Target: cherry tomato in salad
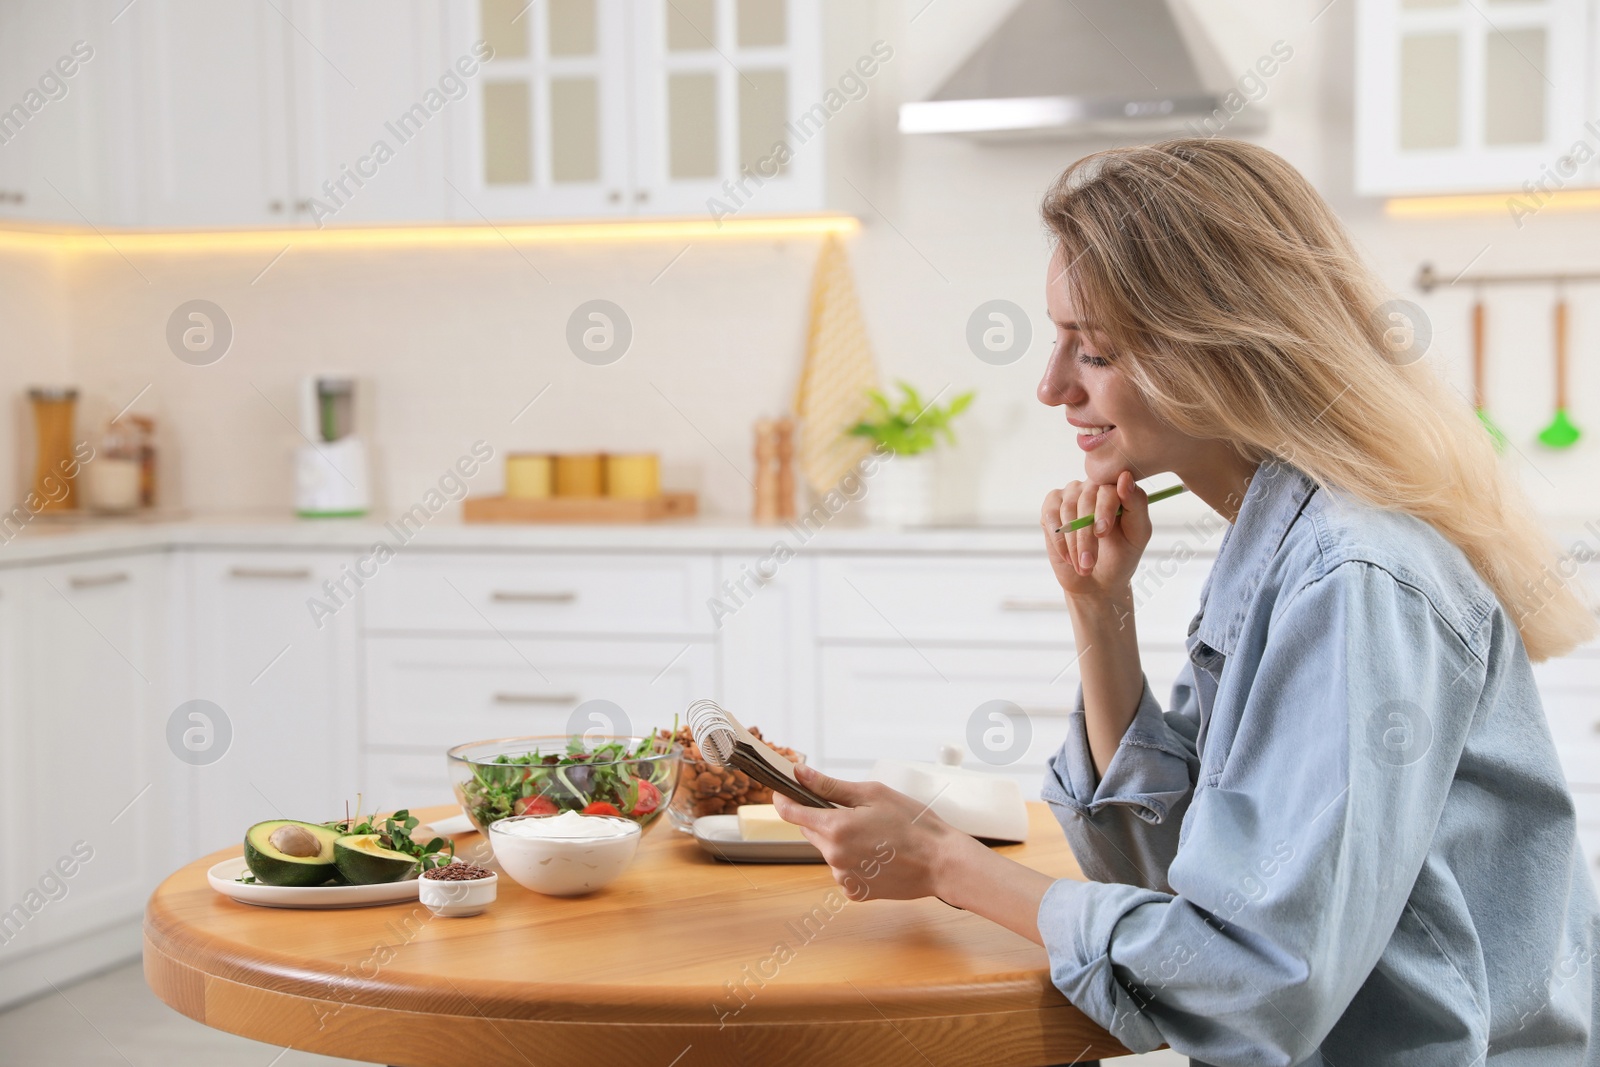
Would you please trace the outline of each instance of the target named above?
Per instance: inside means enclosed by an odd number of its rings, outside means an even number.
[[[650,814],[657,810],[661,802],[661,794],[659,788],[649,781],[642,779],[636,779],[638,798],[631,812],[636,815]]]
[[[547,796],[540,795],[520,798],[514,802],[514,812],[518,815],[552,815],[558,812],[556,804]]]
[[[586,815],[601,815],[618,816],[622,814],[617,807],[607,802],[597,801],[589,804],[582,809],[581,814]]]

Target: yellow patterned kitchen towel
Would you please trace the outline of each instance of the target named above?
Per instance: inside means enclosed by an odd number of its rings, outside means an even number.
[[[814,275],[809,335],[794,406],[799,422],[796,464],[806,484],[819,496],[835,488],[846,473],[868,453],[873,445],[868,438],[847,435],[848,429],[859,421],[869,406],[868,391],[879,387],[877,372],[849,265],[842,244],[835,235],[826,237]]]

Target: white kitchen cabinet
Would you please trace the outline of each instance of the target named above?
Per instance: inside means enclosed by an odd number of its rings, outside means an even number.
[[[59,221],[75,224],[114,217],[119,200],[114,179],[125,139],[116,127],[119,78],[124,66],[116,51],[129,39],[124,28],[109,23],[115,10],[99,0],[64,0],[55,4],[0,4],[0,218]]]
[[[644,214],[774,213],[822,208],[823,130],[843,96],[824,99],[820,83],[820,0],[478,0],[474,2],[353,0],[66,0],[0,6],[0,128],[12,113],[20,151],[0,150],[0,217],[52,219],[77,224],[165,227],[294,226]],[[57,100],[29,95],[79,40],[91,53]]]
[[[446,111],[462,107],[474,80],[452,67],[459,56],[444,54],[441,0],[292,0],[283,6],[295,29],[288,38],[291,132],[294,148],[296,220],[324,225],[448,218],[452,196],[445,178]]]
[[[453,12],[451,37],[457,52],[482,39],[495,51],[451,148],[457,183],[468,203],[457,206],[457,218],[648,214],[765,213],[819,209],[822,205],[822,128],[832,115],[819,94],[820,5],[814,0],[479,0],[469,12]]]
[[[756,214],[820,209],[823,205],[823,130],[843,97],[830,109],[820,84],[821,20],[818,0],[653,0],[637,5],[635,75],[636,197],[646,211],[722,215],[748,211]]]
[[[493,635],[497,632],[557,635],[638,635],[711,636],[713,623],[705,605],[712,593],[713,559],[708,555],[548,553],[505,556],[485,553],[409,554],[388,562],[363,591],[368,627],[377,631],[422,631]]]
[[[980,737],[996,725],[978,710],[989,701],[1008,700],[1025,711],[1029,741],[1024,745],[1021,722],[1012,722],[1004,741],[994,743],[996,770],[1017,777],[1036,799],[1044,761],[1064,740],[1078,682],[1070,648],[1055,652],[1039,650],[921,649],[902,647],[828,647],[820,653],[819,751],[814,761],[825,770],[849,777],[863,777],[878,758],[938,761],[942,745],[954,744],[963,750],[967,766],[986,768],[969,745],[969,729],[977,715]]]
[[[240,842],[248,825],[272,818],[323,820],[338,817],[361,790],[358,735],[359,697],[358,604],[348,604],[335,614],[314,619],[307,603],[352,557],[337,553],[196,551],[189,556],[191,608],[187,683],[174,704],[205,699],[220,708],[231,737],[219,759],[186,767],[193,810],[193,856]]]
[[[248,0],[223,5],[196,0],[144,0],[124,17],[137,24],[139,65],[131,78],[140,98],[142,223],[154,226],[337,225],[446,218],[448,205],[444,166],[446,92],[458,95],[441,46],[442,19],[439,0],[410,0],[400,6],[371,0]]]
[[[1067,645],[1073,640],[1065,598],[1043,556],[909,555],[901,556],[840,556],[823,559],[818,565],[819,635],[823,640],[940,641]],[[1212,557],[1150,551],[1141,562],[1132,584],[1140,632],[1159,641],[1181,642],[1196,609]]]
[[[1073,648],[957,648],[902,643],[898,646],[830,645],[819,651],[820,690],[817,711],[818,753],[814,762],[828,771],[856,778],[869,772],[874,761],[883,758],[936,761],[944,744],[959,746],[966,766],[1008,774],[1024,785],[1029,797],[1037,798],[1045,761],[1064,741],[1080,680]],[[1164,702],[1187,657],[1180,646],[1141,647],[1143,665],[1153,690]],[[999,701],[1009,702],[1010,708],[984,706]]]
[[[450,9],[450,55],[471,55],[479,42],[494,56],[472,81],[469,97],[451,112],[452,217],[464,220],[630,214],[636,202],[631,167],[631,37],[635,0],[477,0]]]
[[[402,636],[370,633],[366,641],[365,775],[375,805],[418,807],[452,800],[445,751],[456,745],[489,738],[569,734],[576,709],[590,701],[607,701],[621,708],[627,722],[618,721],[610,708],[599,712],[604,722],[585,713],[582,728],[642,735],[666,727],[694,700],[713,693],[716,649],[710,640],[537,639],[489,633],[483,636]]]
[[[149,893],[171,865],[172,812],[164,804],[173,769],[164,747],[164,673],[166,558],[163,554],[91,559],[23,568],[8,577],[6,591],[19,599],[10,625],[26,624],[9,644],[21,676],[12,683],[18,707],[27,710],[8,725],[23,758],[13,771],[15,846],[5,857],[14,893],[37,885],[63,863],[74,869],[58,899],[48,899],[6,951],[22,952],[87,936],[109,926],[137,918]]]
[[[629,720],[607,728],[641,733],[668,726],[693,700],[716,693],[718,645],[706,603],[712,594],[716,560],[708,553],[451,552],[407,553],[385,565],[362,589],[364,664],[363,773],[376,805],[420,807],[451,796],[444,752],[459,743],[498,737],[568,733],[574,711],[589,701],[608,701],[620,707]]]
[[[1592,134],[1585,138],[1584,117],[1595,61],[1587,43],[1590,5],[1586,0],[1540,0],[1490,4],[1488,12],[1471,0],[1360,0],[1357,8],[1356,181],[1358,191],[1371,195],[1523,190],[1524,183],[1544,183],[1547,189],[1595,182],[1597,167],[1566,158],[1578,140],[1587,139],[1591,155],[1598,146]]]
[[[567,733],[573,711],[589,701],[609,701],[620,708],[637,736],[666,726],[696,699],[711,694],[714,681],[714,649],[709,641],[567,640],[513,638],[488,632],[485,636],[427,637],[370,636],[366,642],[367,690],[366,742],[369,746],[425,748],[440,754],[453,745],[488,738]],[[620,721],[601,726],[602,733],[626,729]]]
[[[848,777],[864,777],[878,758],[936,761],[944,744],[961,748],[966,766],[1007,774],[1020,782],[1029,798],[1038,796],[1046,759],[1061,746],[1075,704],[1079,675],[1071,625],[1060,588],[1041,555],[911,554],[838,554],[821,558],[815,567],[817,694],[813,718],[817,764]],[[1188,661],[1184,641],[1213,557],[1190,552],[1149,552],[1132,581],[1143,668],[1153,690],[1164,703]]]
[[[0,572],[0,855],[13,856],[21,854],[23,826],[22,812],[27,800],[24,788],[24,777],[29,760],[23,746],[22,730],[25,702],[21,679],[27,651],[22,642],[23,631],[20,622],[24,609],[21,602],[23,585],[18,571]],[[19,864],[8,862],[0,865],[0,908],[8,909],[21,898],[27,879]],[[0,912],[0,944],[8,941],[13,935]]]
[[[799,557],[777,565],[773,556],[729,554],[719,557],[715,604],[720,673],[718,700],[744,724],[758,726],[766,737],[782,746],[795,748],[811,757],[818,751],[816,684],[815,561]]]
[[[401,809],[420,809],[435,805],[456,804],[444,751],[400,750],[375,749],[363,755],[365,789],[364,804],[369,810],[390,811]]]
[[[140,114],[142,223],[151,226],[244,226],[278,224],[306,217],[296,212],[287,76],[290,39],[295,33],[280,8],[265,0],[237,0],[224,5],[204,0],[142,0],[120,17],[134,27],[138,59],[133,86],[140,99]]]

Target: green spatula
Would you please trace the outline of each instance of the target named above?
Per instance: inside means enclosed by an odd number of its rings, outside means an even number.
[[[1567,399],[1567,305],[1564,295],[1557,298],[1554,315],[1554,342],[1556,390],[1554,415],[1551,422],[1538,435],[1538,443],[1553,449],[1565,449],[1575,444],[1581,435],[1581,431],[1570,419],[1566,409]]]

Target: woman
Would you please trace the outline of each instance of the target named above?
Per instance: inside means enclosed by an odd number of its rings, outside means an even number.
[[[1042,518],[1048,556],[1068,603],[1083,681],[1068,740],[1051,760],[1044,791],[1089,882],[1056,881],[977,845],[888,788],[801,771],[808,785],[845,806],[827,811],[778,801],[843,878],[887,839],[896,851],[869,886],[873,897],[938,896],[1045,945],[1057,988],[1134,1051],[1168,1045],[1207,1064],[1575,1064],[1600,1062],[1595,990],[1600,912],[1575,835],[1575,817],[1529,667],[1589,637],[1594,621],[1556,569],[1553,552],[1468,407],[1421,362],[1396,358],[1383,342],[1378,293],[1328,206],[1283,159],[1245,142],[1193,139],[1099,153],[1070,166],[1046,196],[1042,212],[1057,245],[1046,279],[1056,342],[1037,394],[1077,428],[1086,477],[1046,497]],[[1168,471],[1230,522],[1187,638],[1190,662],[1163,713],[1141,671],[1130,580],[1152,531],[1139,478]],[[1092,512],[1093,529],[1061,535],[1058,526]]]

